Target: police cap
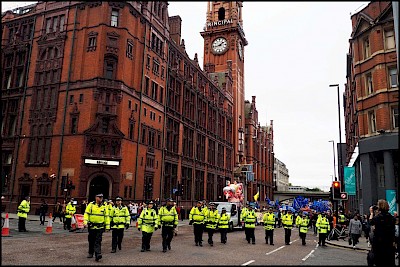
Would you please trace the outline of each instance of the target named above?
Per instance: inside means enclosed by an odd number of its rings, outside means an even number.
[[[172,202],[175,201],[171,198],[167,198],[166,201],[168,202]]]
[[[154,204],[154,202],[152,200],[147,203],[148,204]]]
[[[96,197],[103,197],[103,194],[101,193],[99,194],[97,194]]]
[[[122,198],[118,196],[118,198],[117,196],[115,200],[118,201],[122,201],[123,199]]]

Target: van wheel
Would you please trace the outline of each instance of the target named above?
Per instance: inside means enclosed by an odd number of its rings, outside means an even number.
[[[232,221],[229,225],[229,231],[232,232],[233,230],[233,223]]]

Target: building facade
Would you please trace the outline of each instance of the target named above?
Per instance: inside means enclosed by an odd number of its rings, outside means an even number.
[[[398,163],[399,159],[398,146],[398,106],[399,98],[398,71],[393,19],[393,14],[391,2],[371,2],[368,6],[351,16],[353,30],[351,34],[349,52],[347,56],[347,82],[345,86],[344,101],[347,155],[346,160],[347,165],[355,167],[356,181],[356,195],[352,208],[360,208],[361,213],[368,212],[369,206],[376,203],[379,198],[386,199],[392,192],[398,188]]]
[[[286,166],[283,162],[276,158],[275,157],[274,168],[274,183],[276,187],[275,191],[288,191],[289,185],[289,171]]]
[[[228,36],[233,31],[237,40],[228,53],[213,53],[214,58],[205,56],[204,72],[199,66],[197,58],[189,59],[180,31],[181,23],[180,16],[168,17],[168,2],[54,2],[39,1],[37,4],[2,13],[2,113],[2,170],[3,194],[13,209],[25,195],[30,195],[34,206],[43,198],[52,204],[71,196],[79,200],[94,199],[94,195],[101,191],[107,199],[119,195],[127,200],[144,201],[157,198],[175,197],[178,185],[182,184],[183,194],[178,199],[183,206],[190,207],[196,199],[220,200],[223,196],[222,189],[228,180],[234,180],[234,170],[240,167],[237,154],[240,139],[244,148],[244,134],[239,138],[238,120],[236,107],[244,106],[243,61],[243,46],[246,42],[238,25],[241,2],[233,2],[226,7],[225,19],[207,17],[207,21],[213,19],[223,25],[210,26],[210,31],[205,39],[205,51],[211,51],[217,33]],[[228,2],[210,2],[208,6],[223,5]]]

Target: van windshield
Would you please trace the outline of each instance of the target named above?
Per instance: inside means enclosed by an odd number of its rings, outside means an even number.
[[[232,212],[231,211],[232,204],[228,203],[215,203],[217,209],[220,214],[221,212],[223,207],[225,207],[227,212],[228,213]]]

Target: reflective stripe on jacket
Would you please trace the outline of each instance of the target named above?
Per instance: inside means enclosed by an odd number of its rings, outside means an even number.
[[[257,217],[254,210],[249,210],[246,215],[244,220],[245,224],[245,228],[255,228],[256,219]]]
[[[130,215],[127,206],[123,205],[119,206],[121,207],[115,206],[110,210],[110,225],[112,229],[122,229],[128,224],[129,226],[130,222]]]
[[[286,214],[282,216],[282,223],[284,227],[284,228],[288,229],[292,229],[293,223],[293,216],[289,214]]]
[[[146,208],[146,209],[142,211],[138,220],[138,228],[147,233],[153,233],[155,229],[159,224],[158,221],[158,217],[157,212],[153,209]]]
[[[329,221],[327,218],[321,217],[318,221],[317,219],[317,223],[316,225],[318,229],[318,233],[322,233],[322,234],[326,233],[330,230],[330,226]]]
[[[65,218],[72,218],[72,217],[76,212],[76,208],[73,204],[72,206],[72,202],[69,202],[66,207],[66,211]]]
[[[219,216],[218,210],[215,209],[214,211],[212,210],[208,210],[206,214],[205,225],[206,223],[206,228],[212,229],[216,229],[220,215]]]
[[[23,200],[18,207],[18,214],[17,212],[18,217],[27,218],[27,216],[30,210],[30,202],[26,200]]]
[[[177,227],[178,223],[178,215],[175,207],[173,205],[169,211],[167,207],[168,206],[162,206],[159,210],[159,215],[158,213],[159,219],[159,225],[173,227],[175,224]]]
[[[274,213],[272,213],[266,212],[263,217],[264,229],[267,230],[274,230],[275,224],[275,217]]]
[[[100,206],[94,201],[90,202],[86,208],[84,216],[84,224],[88,224],[89,228],[92,229],[110,229],[110,222],[109,211],[106,206],[102,203],[101,202]]]
[[[204,209],[201,210],[201,211],[197,208],[199,207],[193,207],[190,212],[189,216],[189,220],[192,220],[194,224],[203,224],[205,220],[205,216]]]
[[[308,232],[308,228],[310,220],[307,218],[301,218],[300,221],[299,225],[300,229],[300,233],[306,233]]]
[[[229,228],[230,215],[226,213],[225,214],[221,214],[218,222],[218,228]]]

